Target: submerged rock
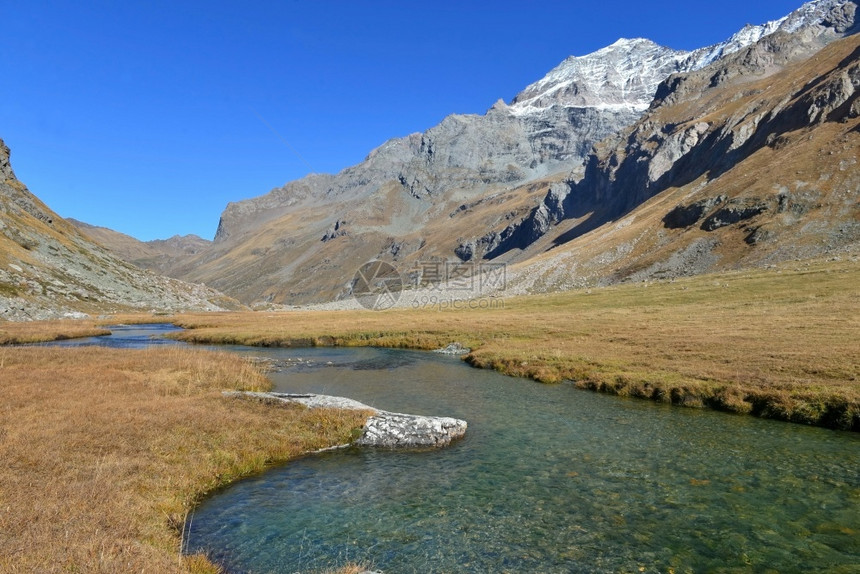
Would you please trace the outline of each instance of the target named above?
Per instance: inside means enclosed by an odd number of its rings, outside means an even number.
[[[367,421],[359,438],[352,443],[357,446],[365,446],[389,448],[423,448],[448,446],[452,441],[463,437],[467,428],[467,422],[456,418],[415,415],[382,411],[348,398],[315,394],[299,394],[264,392],[235,392],[224,392],[225,396],[255,398],[260,400],[302,404],[310,408],[331,408],[357,410],[366,410],[374,413]]]

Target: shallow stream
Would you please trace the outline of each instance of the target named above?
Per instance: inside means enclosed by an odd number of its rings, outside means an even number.
[[[232,572],[308,572],[357,561],[388,573],[475,572],[813,572],[859,572],[860,564],[860,435],[606,396],[563,385],[547,386],[471,368],[455,358],[428,353],[377,349],[266,349],[229,347],[237,352],[274,359],[282,371],[271,374],[279,391],[314,392],[346,396],[385,410],[459,417],[470,423],[466,438],[447,449],[431,452],[344,451],[306,457],[237,483],[205,502],[192,517],[188,551],[205,551]]]

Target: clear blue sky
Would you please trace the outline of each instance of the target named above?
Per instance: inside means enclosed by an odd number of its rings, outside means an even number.
[[[0,136],[12,149],[12,162],[18,178],[60,215],[106,226],[145,240],[192,232],[211,240],[225,204],[261,194],[310,172],[336,172],[360,161],[386,139],[428,129],[451,113],[484,113],[499,97],[508,100],[570,55],[584,55],[624,37],[644,37],[677,49],[692,49],[723,40],[747,23],[758,24],[783,16],[801,5],[801,0],[647,1],[580,2],[470,1],[257,1],[74,1],[0,0],[3,28],[0,44]]]

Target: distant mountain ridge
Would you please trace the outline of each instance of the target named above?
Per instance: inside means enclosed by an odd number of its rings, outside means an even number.
[[[169,312],[187,310],[211,311],[242,307],[238,302],[212,289],[157,275],[129,264],[80,233],[77,228],[52,211],[26,188],[16,177],[11,166],[9,148],[0,139],[0,320],[25,320],[79,317],[85,314],[142,311]]]
[[[201,253],[211,245],[210,241],[193,234],[185,235],[175,235],[167,239],[162,239],[147,241],[142,241],[130,236],[107,228],[68,218],[67,220],[84,234],[98,243],[108,248],[122,259],[135,265],[156,271],[161,273],[170,268],[175,260],[191,257]]]
[[[491,184],[513,185],[571,169],[584,159],[595,143],[633,123],[648,108],[659,84],[671,74],[694,71],[752,44],[779,30],[793,32],[803,27],[826,26],[831,13],[844,5],[840,0],[816,0],[781,19],[758,26],[748,26],[721,43],[690,52],[669,49],[646,39],[624,39],[586,56],[569,58],[518,94],[508,107],[501,99],[483,115],[451,115],[426,132],[389,140],[370,153],[364,161],[335,175],[311,175],[262,196],[229,205],[223,212],[214,241],[246,234],[244,227],[254,227],[310,197],[324,201],[348,195],[356,198],[375,192],[384,182],[397,180],[413,196],[424,199],[453,188],[482,192]]]

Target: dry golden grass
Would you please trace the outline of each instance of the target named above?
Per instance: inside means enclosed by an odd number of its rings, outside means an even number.
[[[19,322],[0,321],[0,345],[18,344],[55,341],[76,338],[105,335],[111,332],[107,329],[98,325],[93,320],[57,320],[53,321]]]
[[[671,282],[654,282],[505,300],[504,309],[475,309],[260,313],[189,315],[178,318],[176,323],[192,329],[178,336],[186,341],[270,346],[367,345],[432,349],[456,340],[474,349],[466,359],[474,365],[550,383],[569,379],[586,388],[691,406],[706,406],[740,413],[860,431],[860,265],[850,261],[793,263],[783,268],[708,275]]]
[[[12,573],[53,572],[213,572],[217,570],[203,557],[179,558],[180,535],[186,515],[204,495],[238,478],[309,451],[349,441],[355,429],[362,425],[367,414],[266,405],[258,402],[223,398],[222,388],[261,389],[270,385],[263,375],[235,355],[180,348],[158,348],[136,351],[95,348],[0,348],[0,544],[0,571]]]
[[[365,565],[352,563],[339,568],[332,570],[327,570],[322,573],[324,574],[361,574],[371,569]]]

